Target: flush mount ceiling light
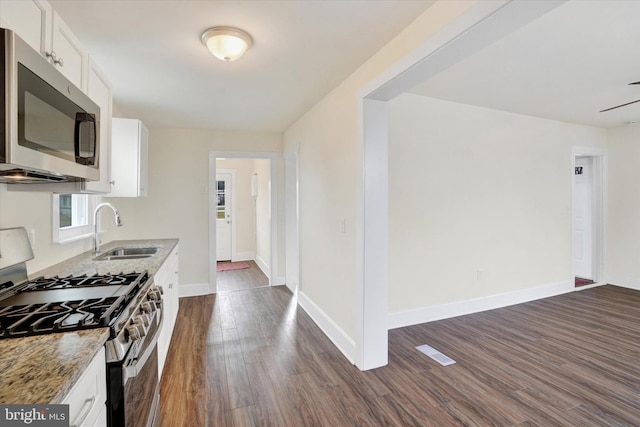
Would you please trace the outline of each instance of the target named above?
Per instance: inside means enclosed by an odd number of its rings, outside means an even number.
[[[234,61],[242,56],[246,50],[252,46],[252,39],[250,35],[244,31],[233,27],[213,27],[203,33],[201,39],[214,56],[226,62]]]

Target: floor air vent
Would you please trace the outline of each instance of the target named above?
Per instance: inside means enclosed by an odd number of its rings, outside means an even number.
[[[425,344],[415,348],[417,349],[437,362],[444,366],[455,364],[455,360],[452,359],[430,346]]]

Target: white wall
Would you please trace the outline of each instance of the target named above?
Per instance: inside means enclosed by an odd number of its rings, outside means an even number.
[[[254,166],[254,171],[257,176],[258,191],[255,203],[257,217],[256,226],[256,261],[265,274],[271,278],[271,226],[270,203],[270,161],[263,159],[256,159]]]
[[[389,176],[389,308],[391,312],[478,298],[571,280],[571,212],[572,146],[601,147],[606,146],[606,130],[559,122],[412,95],[402,95],[389,103]]]
[[[151,128],[149,136],[149,188],[147,197],[134,199],[120,198],[109,199],[119,209],[124,225],[117,229],[117,238],[180,238],[180,259],[181,285],[198,285],[208,283],[209,262],[216,262],[209,259],[208,236],[208,160],[210,151],[244,151],[281,152],[282,134],[273,132],[231,131]],[[279,227],[284,242],[284,217]],[[279,258],[284,259],[283,247]]]
[[[7,184],[0,184],[0,229],[18,227],[23,227],[34,230],[35,234],[34,259],[27,263],[28,274],[32,274],[93,248],[93,239],[90,237],[80,240],[63,244],[54,243],[52,239],[52,193],[28,191],[7,191]],[[100,234],[102,242],[112,241],[113,233],[116,227],[113,221],[113,214],[100,213],[100,226],[105,232]]]
[[[637,175],[640,168],[640,125],[635,124],[608,130],[608,158],[609,162],[608,173],[607,247],[605,260],[607,281],[613,284],[630,287],[640,290],[640,180]]]
[[[356,248],[357,192],[361,178],[358,174],[358,91],[388,68],[473,5],[476,1],[458,1],[454,2],[437,2],[291,126],[284,134],[285,149],[300,143],[299,155],[300,213],[301,276],[300,291],[305,301],[309,300],[314,308],[314,317],[348,357],[353,359],[357,329],[357,269]],[[346,226],[343,234],[340,227],[342,219]]]
[[[251,176],[253,175],[255,167],[255,160],[251,159],[220,159],[216,161],[216,170],[225,169],[236,170],[235,195],[235,200],[234,225],[236,233],[236,238],[235,253],[232,255],[234,260],[254,260],[256,252],[256,238],[255,205],[254,200],[251,196]]]

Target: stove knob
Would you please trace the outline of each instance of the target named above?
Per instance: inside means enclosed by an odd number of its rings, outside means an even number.
[[[151,311],[151,307],[149,303],[150,302],[143,302],[141,305],[141,309],[143,313],[150,313]]]
[[[147,301],[141,304],[141,308],[144,313],[149,314],[157,310],[157,307],[154,301]]]
[[[141,338],[141,336],[138,329],[134,323],[126,328],[128,334],[131,340],[133,341],[137,340]]]
[[[137,322],[134,321],[133,326],[138,330],[138,334],[140,334],[140,338],[141,338],[148,334],[147,333],[146,329],[144,328],[144,324]]]
[[[143,337],[147,334],[146,333],[144,325],[137,320],[139,319],[134,319],[131,325],[129,325],[126,329],[130,336],[133,341],[134,339],[134,341]]]
[[[149,299],[155,301],[160,301],[161,299],[162,292],[161,288],[156,287],[152,289],[151,289],[148,295],[149,295]]]
[[[146,330],[144,325],[140,323],[136,323],[135,326],[138,330],[140,335],[140,337],[144,337],[146,334]]]
[[[149,321],[149,317],[145,314],[141,314],[143,315],[138,315],[135,317],[134,318],[134,324],[141,324],[145,326],[143,327],[148,327],[150,322]]]

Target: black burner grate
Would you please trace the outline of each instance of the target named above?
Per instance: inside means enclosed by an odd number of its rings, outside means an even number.
[[[20,287],[19,293],[35,291],[43,292],[49,290],[103,286],[121,286],[125,288],[121,295],[102,298],[92,298],[60,302],[51,302],[0,307],[0,339],[103,327],[110,327],[112,336],[116,328],[113,324],[146,282],[148,277],[147,272],[139,273],[132,273],[108,274],[97,276],[86,276],[41,278],[35,279]]]
[[[110,274],[91,276],[86,275],[80,276],[55,277],[45,278],[41,277],[30,281],[28,285],[28,291],[36,291],[57,289],[105,286],[127,285],[137,281],[141,273],[121,273],[119,274]]]
[[[26,305],[22,306],[12,306],[0,308],[0,338],[5,338],[43,334],[101,327],[109,327],[112,320],[116,319],[125,307],[122,303],[123,297],[109,297],[74,301]]]

